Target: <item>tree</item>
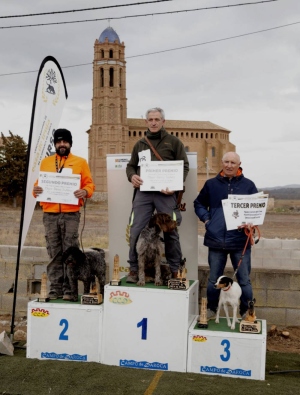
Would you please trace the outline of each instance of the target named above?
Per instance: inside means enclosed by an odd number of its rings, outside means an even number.
[[[23,196],[24,183],[27,155],[27,146],[22,137],[15,135],[10,131],[9,132],[10,136],[6,137],[1,132],[2,141],[3,145],[0,145],[0,189],[2,196],[7,196],[13,199],[13,206],[16,207],[16,198],[19,196]]]

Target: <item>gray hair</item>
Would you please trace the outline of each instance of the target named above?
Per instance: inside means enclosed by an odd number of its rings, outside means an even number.
[[[165,120],[165,114],[164,110],[158,107],[154,107],[156,108],[151,108],[147,110],[145,115],[147,120],[148,118],[148,116],[150,112],[158,112],[160,113],[163,120]]]

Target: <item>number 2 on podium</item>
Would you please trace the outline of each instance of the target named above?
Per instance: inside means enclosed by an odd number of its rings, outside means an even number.
[[[147,318],[143,318],[138,324],[137,322],[137,328],[142,327],[141,339],[143,340],[147,340]]]

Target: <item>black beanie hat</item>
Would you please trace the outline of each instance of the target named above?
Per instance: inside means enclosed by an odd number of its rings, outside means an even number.
[[[72,146],[72,135],[70,131],[66,129],[56,129],[54,133],[54,145],[58,142],[62,140],[63,140],[67,142]]]

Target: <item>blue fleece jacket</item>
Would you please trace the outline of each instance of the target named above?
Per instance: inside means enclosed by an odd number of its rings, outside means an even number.
[[[206,230],[204,241],[204,245],[211,248],[220,249],[231,249],[229,250],[243,249],[247,238],[243,230],[233,230],[227,231],[221,200],[227,199],[229,194],[245,195],[257,193],[257,189],[254,183],[250,180],[244,177],[242,173],[242,168],[240,168],[239,175],[230,179],[221,175],[221,172],[215,177],[206,181],[202,189],[194,202],[194,208],[196,214],[202,222],[209,221],[205,224]],[[250,244],[246,247],[250,248]]]

